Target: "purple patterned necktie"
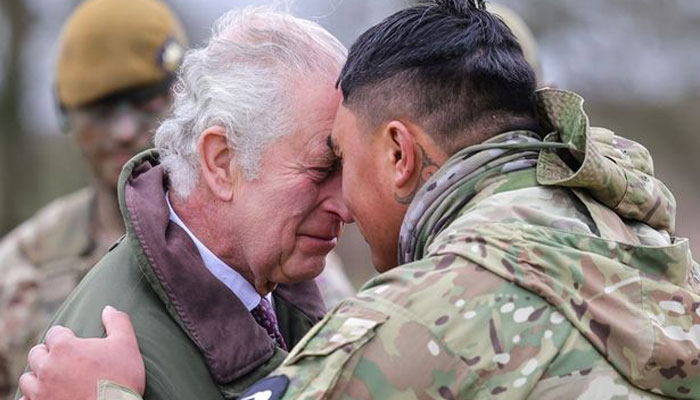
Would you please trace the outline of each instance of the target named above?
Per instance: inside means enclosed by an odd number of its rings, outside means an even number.
[[[287,351],[287,347],[283,338],[279,330],[277,319],[272,306],[266,298],[262,297],[258,306],[251,310],[251,314],[259,325],[266,330],[270,338],[276,342],[278,346]]]

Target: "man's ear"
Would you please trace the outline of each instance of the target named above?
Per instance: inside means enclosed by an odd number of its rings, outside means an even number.
[[[219,126],[214,126],[205,130],[200,136],[198,143],[199,160],[202,177],[214,196],[219,199],[225,201],[229,201],[233,199],[235,185],[237,177],[232,168],[232,164],[234,160],[234,151],[229,147],[225,129]]]
[[[389,161],[393,167],[393,173],[392,182],[395,187],[399,189],[411,184],[414,180],[414,175],[416,172],[416,163],[417,159],[416,155],[417,145],[414,135],[406,124],[402,122],[394,120],[385,125],[383,135],[387,143],[387,154]]]

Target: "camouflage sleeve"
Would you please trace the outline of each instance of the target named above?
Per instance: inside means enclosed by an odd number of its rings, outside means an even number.
[[[17,381],[26,364],[28,350],[38,342],[43,332],[51,321],[53,315],[104,250],[100,243],[95,246],[90,235],[90,203],[94,195],[91,189],[85,189],[55,200],[40,210],[31,218],[25,221],[0,240],[0,320],[0,398],[6,398],[16,390]]]
[[[542,376],[571,332],[571,327],[559,313],[549,307],[544,300],[476,266],[453,256],[445,256],[414,263],[381,275],[354,297],[341,303],[296,346],[273,376],[285,376],[289,381],[284,394],[285,399],[356,398],[491,398],[502,393],[504,398],[525,398]]]
[[[18,232],[14,231],[7,236],[0,243],[0,303],[0,398],[7,398],[15,391],[18,377],[24,369],[26,362],[27,351],[33,345],[43,326],[43,320],[39,323],[36,317],[39,313],[37,269],[21,251]]]
[[[142,400],[141,396],[137,393],[130,389],[110,381],[99,381],[97,387],[97,400]]]

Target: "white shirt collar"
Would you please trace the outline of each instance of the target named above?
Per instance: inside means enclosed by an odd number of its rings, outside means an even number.
[[[204,264],[209,271],[218,279],[223,283],[239,298],[246,308],[250,311],[256,307],[261,301],[261,296],[247,280],[242,277],[239,273],[229,266],[204,245],[189,229],[175,212],[170,203],[168,192],[166,192],[165,197],[170,213],[170,220],[179,226],[186,232],[197,248]],[[271,302],[271,294],[267,294],[266,298]]]

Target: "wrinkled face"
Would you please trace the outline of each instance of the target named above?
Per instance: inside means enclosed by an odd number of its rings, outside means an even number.
[[[139,102],[120,101],[105,103],[100,103],[67,111],[72,132],[76,141],[89,164],[93,175],[99,185],[109,189],[116,189],[122,166],[131,158],[139,152],[151,147],[154,130],[159,120],[168,109],[171,103],[171,95],[164,94]]]
[[[341,183],[336,161],[326,142],[332,127],[340,96],[330,80],[324,84],[310,83],[300,90],[304,94],[296,99],[297,130],[274,143],[263,153],[260,172],[257,179],[242,182],[236,189],[235,202],[238,215],[232,216],[239,228],[236,237],[243,240],[241,252],[255,279],[255,286],[271,289],[269,283],[291,283],[311,279],[322,271],[327,253],[335,247],[343,225],[352,221],[349,211],[342,200]]]
[[[406,205],[396,199],[392,190],[392,154],[382,137],[367,129],[350,109],[341,105],[338,110],[332,134],[328,142],[342,164],[342,184],[343,196],[355,220],[360,231],[370,247],[374,266],[380,273],[397,266],[397,252],[399,232],[406,209]]]

